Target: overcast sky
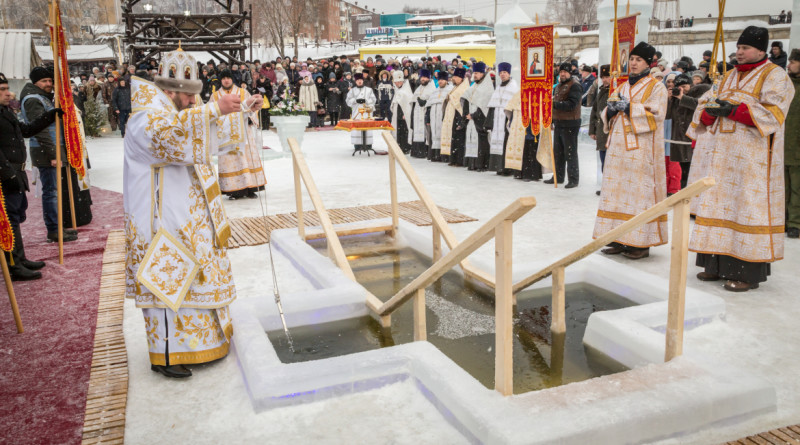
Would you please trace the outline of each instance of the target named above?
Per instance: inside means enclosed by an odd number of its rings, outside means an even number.
[[[442,0],[438,1],[424,0],[360,0],[358,5],[367,5],[370,9],[375,8],[376,12],[399,13],[406,4],[413,7],[431,7],[457,10],[464,15],[494,21],[494,2],[490,0]],[[777,15],[783,9],[789,10],[792,6],[792,0],[735,0],[727,2],[725,16],[765,14]],[[688,16],[704,17],[711,13],[717,17],[718,0],[680,0],[681,15]],[[536,12],[542,14],[545,10],[547,0],[520,0],[520,5],[532,18]],[[512,4],[512,0],[498,0],[498,18]],[[620,0],[620,4],[624,4],[624,0]]]

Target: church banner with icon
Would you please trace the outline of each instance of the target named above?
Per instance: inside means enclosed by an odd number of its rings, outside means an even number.
[[[639,14],[635,14],[617,19],[617,38],[612,48],[611,70],[612,74],[616,79],[618,85],[627,81],[629,72],[628,67],[630,53],[635,44],[636,26],[636,21]],[[611,89],[611,93],[617,86],[612,84]]]
[[[551,126],[552,119],[552,91],[554,79],[553,62],[553,37],[554,25],[531,26],[519,29],[521,68],[521,91],[522,125],[527,128],[530,124],[533,135],[538,135],[542,128]]]

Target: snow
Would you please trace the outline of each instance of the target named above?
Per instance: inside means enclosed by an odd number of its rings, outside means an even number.
[[[268,441],[272,443],[298,442],[316,439],[329,443],[374,441],[376,426],[396,443],[451,443],[457,438],[452,426],[410,380],[340,397],[255,413],[237,361],[246,358],[235,353],[219,362],[194,368],[195,375],[187,381],[168,380],[150,371],[142,314],[129,299],[125,304],[125,340],[127,345],[130,377],[125,440],[131,443],[148,443],[157,435],[164,441],[210,443]],[[800,415],[800,334],[795,325],[800,308],[798,262],[800,241],[786,240],[786,259],[772,265],[772,276],[757,290],[742,294],[724,292],[721,283],[699,282],[694,276],[699,269],[689,264],[688,285],[724,299],[727,318],[693,329],[684,342],[687,354],[705,357],[708,367],[723,371],[735,365],[766,381],[777,389],[777,410],[738,423],[713,426],[683,437],[662,439],[664,444],[721,442],[796,422]],[[416,159],[409,160],[438,205],[453,208],[480,220],[451,226],[458,239],[463,239],[518,196],[535,195],[538,206],[514,225],[514,262],[550,262],[589,242],[597,208],[596,185],[596,157],[594,147],[583,139],[579,149],[582,178],[580,187],[571,190],[472,172]],[[386,156],[352,156],[348,133],[328,131],[307,133],[303,148],[327,208],[386,203],[389,199]],[[563,387],[577,404],[574,415],[559,418],[547,414],[548,405],[536,405],[545,395],[536,394],[522,402],[515,398],[495,402],[515,405],[520,414],[507,422],[540,417],[553,421],[552,429],[581,429],[579,419],[595,416],[617,422],[636,422],[642,410],[658,410],[661,400],[633,399],[625,411],[605,412],[598,407],[582,409],[584,401],[616,397],[591,390],[590,381]],[[240,303],[272,306],[267,246],[241,248],[229,251]],[[92,163],[92,185],[122,192],[122,142],[115,136],[87,141]],[[607,376],[608,382],[626,387],[657,381],[667,383],[681,375],[697,375],[696,390],[720,390],[721,383],[682,359],[664,366],[646,366],[629,375]],[[267,162],[269,214],[295,211],[291,159],[278,158]],[[275,262],[282,294],[314,289],[306,277],[298,275],[283,254],[276,252]],[[668,277],[670,246],[653,248],[650,257],[629,265],[664,279]],[[256,200],[226,201],[226,212],[232,217],[261,215]],[[399,200],[418,199],[410,184],[398,174]],[[492,264],[494,247],[491,241],[473,255]],[[280,148],[276,134],[265,132],[265,145]],[[679,392],[674,396],[692,404],[692,393]],[[508,440],[522,440],[509,425]],[[382,138],[375,136],[376,149],[386,148]],[[304,196],[304,207],[311,208],[311,201]],[[237,334],[245,330],[237,324]],[[609,262],[625,261],[612,257]]]

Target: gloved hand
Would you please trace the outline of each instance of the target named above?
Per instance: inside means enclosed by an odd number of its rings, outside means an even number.
[[[611,120],[618,112],[616,108],[616,102],[610,102],[607,107],[606,112],[607,120]]]
[[[365,99],[361,98],[360,98],[355,101],[359,104],[363,104],[367,101]]]
[[[417,101],[419,105],[419,106],[424,107],[426,105],[427,101],[420,98],[418,98]]]
[[[617,107],[619,111],[623,111],[626,115],[630,116],[630,103],[627,99],[623,98],[623,99],[619,101]]]
[[[719,107],[708,107],[704,108],[705,112],[710,115],[716,117],[726,117],[730,116],[736,112],[738,105],[735,105],[725,100],[716,99],[716,103],[720,105]]]
[[[59,117],[63,117],[64,111],[60,108],[56,108],[49,110],[47,113],[47,119],[52,122],[54,122],[57,114]]]

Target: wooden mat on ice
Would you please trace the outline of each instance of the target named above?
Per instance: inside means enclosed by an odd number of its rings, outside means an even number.
[[[228,243],[229,248],[260,245],[269,242],[269,232],[265,226],[262,217],[246,217],[231,219],[232,235]],[[333,224],[339,224],[391,217],[391,204],[386,204],[333,209],[327,209]],[[399,202],[399,217],[419,226],[428,226],[432,224],[431,218],[421,201]],[[297,219],[296,212],[285,214],[271,215],[266,218],[269,230],[297,227]],[[458,223],[476,221],[476,219],[460,213],[454,210],[439,207],[443,216],[448,223]],[[321,225],[316,211],[304,211],[304,221],[306,226],[317,226]]]

